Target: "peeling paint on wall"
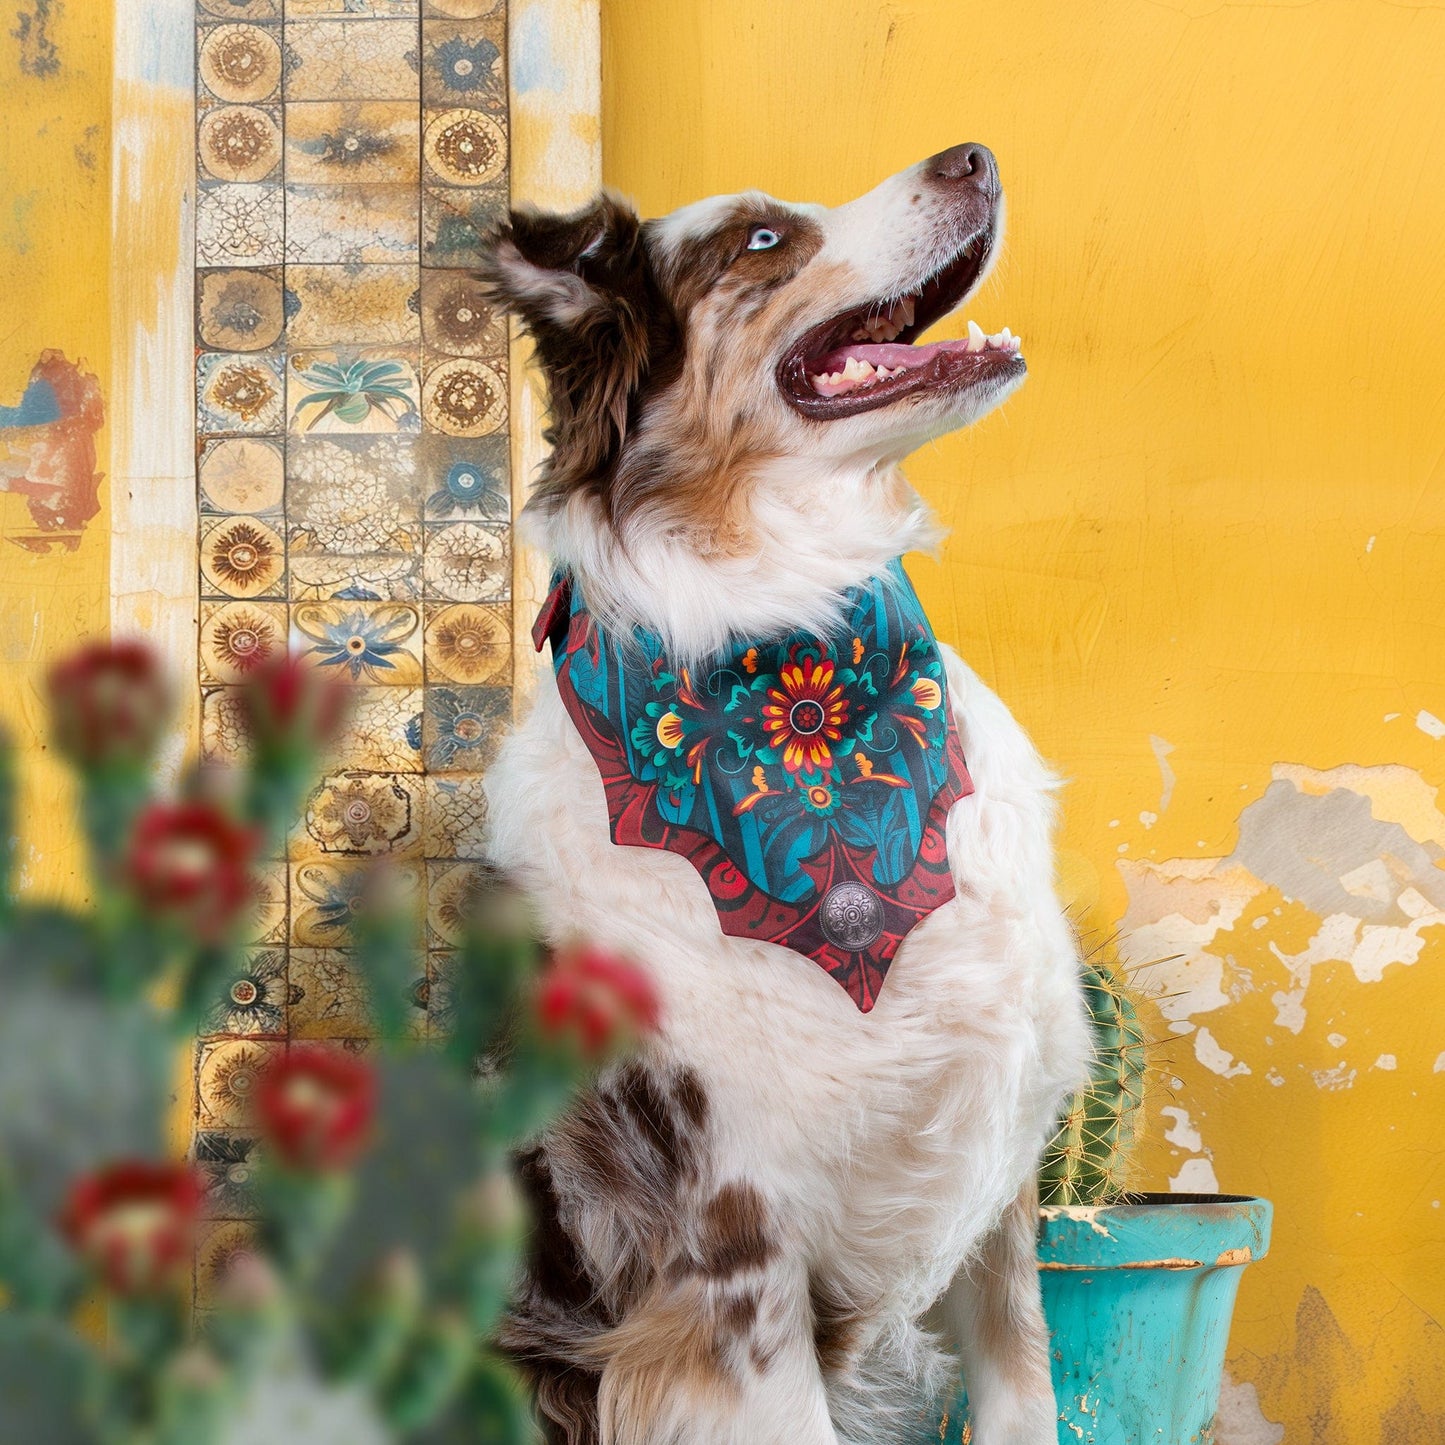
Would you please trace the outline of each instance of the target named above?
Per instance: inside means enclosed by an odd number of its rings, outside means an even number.
[[[60,71],[60,53],[52,33],[52,24],[59,16],[62,0],[31,0],[30,7],[17,9],[15,24],[9,35],[19,44],[19,66],[24,73],[39,78],[51,77]]]

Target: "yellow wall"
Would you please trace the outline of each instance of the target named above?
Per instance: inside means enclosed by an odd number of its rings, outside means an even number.
[[[937,626],[995,685],[1067,778],[1064,887],[1094,925],[1128,927],[1134,960],[1182,953],[1151,980],[1179,997],[1155,1095],[1147,1182],[1216,1178],[1222,1189],[1269,1194],[1279,1208],[1273,1257],[1246,1273],[1231,1352],[1227,1439],[1439,1445],[1445,1426],[1445,1071],[1439,877],[1445,710],[1445,260],[1445,12],[1415,3],[1118,0],[1089,4],[925,0],[604,0],[604,163],[607,179],[654,214],[701,195],[756,185],[785,197],[837,202],[954,141],[982,140],[996,149],[1011,202],[1010,237],[1000,271],[971,310],[986,328],[1021,332],[1033,379],[1000,415],[915,457],[909,472],[954,530],[940,562],[913,566]],[[1320,843],[1329,816],[1379,821],[1369,857],[1359,827]],[[1228,863],[1248,806],[1264,853]],[[1323,877],[1286,903],[1302,865]]]
[[[0,405],[16,406],[40,353],[53,348],[97,377],[109,403],[109,356],[111,0],[54,5],[26,1],[7,7],[0,42],[0,287],[4,296],[0,344]],[[41,685],[45,662],[79,639],[106,630],[110,615],[108,510],[102,485],[102,512],[83,528],[73,552],[63,543],[43,553],[15,544],[15,537],[36,541],[23,496],[0,490],[0,721],[21,743],[26,790],[22,799],[22,879],[50,894],[75,889],[77,856],[67,774],[43,755]],[[108,472],[105,432],[99,436],[99,469]]]

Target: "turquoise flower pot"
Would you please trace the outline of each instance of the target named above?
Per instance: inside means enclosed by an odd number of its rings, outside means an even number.
[[[1051,1208],[1042,1211],[1039,1252],[1044,1308],[1050,1331],[1054,1389],[1059,1408],[1058,1445],[1210,1445],[1232,1313],[1243,1266],[1267,1254],[1272,1214],[1269,1201],[1226,1195],[1142,1194],[1116,1206]],[[936,1427],[923,1438],[955,1445],[970,1441],[966,1397],[962,1394],[941,1428]]]

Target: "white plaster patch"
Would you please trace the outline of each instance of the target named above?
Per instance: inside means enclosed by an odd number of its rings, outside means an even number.
[[[1156,735],[1150,735],[1149,741],[1161,773],[1161,793],[1158,810],[1161,815],[1167,810],[1171,801],[1176,779],[1168,758],[1175,749],[1173,744]]]
[[[1416,726],[1423,732],[1435,739],[1445,738],[1445,721],[1425,710],[1421,710],[1416,716]]]
[[[1182,1107],[1172,1105],[1161,1108],[1161,1114],[1175,1121],[1164,1136],[1167,1141],[1191,1153],[1203,1153],[1203,1144],[1200,1132],[1191,1122],[1189,1111]]]
[[[1349,1067],[1344,1061],[1330,1069],[1312,1071],[1312,1077],[1317,1088],[1326,1092],[1340,1091],[1351,1088],[1357,1075],[1357,1070]]]
[[[1343,1047],[1348,1042],[1347,1037],[1336,1032],[1327,1035],[1326,1039],[1332,1048],[1338,1049]]]
[[[1445,1073],[1445,1052],[1441,1052],[1437,1057],[1434,1064],[1432,1072],[1437,1073]]]
[[[1179,1172],[1169,1178],[1170,1193],[1205,1194],[1216,1194],[1220,1192],[1218,1183],[1212,1163],[1208,1158],[1192,1158],[1184,1163]]]
[[[1147,829],[1151,828],[1158,820],[1158,815],[1153,812],[1145,810],[1139,814],[1139,819],[1142,825]]]
[[[1233,1055],[1219,1045],[1207,1027],[1200,1027],[1195,1036],[1195,1053],[1200,1063],[1222,1077],[1229,1078],[1251,1074],[1251,1069],[1241,1060],[1236,1060]]]
[[[1285,1076],[1276,1068],[1272,1067],[1266,1073],[1265,1078],[1270,1085],[1276,1087],[1282,1087],[1286,1082]]]
[[[1381,1054],[1376,1060],[1373,1066],[1376,1069],[1384,1071],[1394,1071],[1397,1067],[1397,1063],[1396,1056],[1392,1054]]]
[[[1285,1427],[1268,1420],[1263,1413],[1256,1387],[1250,1382],[1235,1382],[1227,1370],[1223,1374],[1215,1431],[1216,1445],[1281,1445],[1285,1437]]]

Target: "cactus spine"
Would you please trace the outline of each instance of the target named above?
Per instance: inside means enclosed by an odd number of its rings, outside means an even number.
[[[1141,1125],[1147,1045],[1131,989],[1119,966],[1097,952],[1084,962],[1085,997],[1091,1018],[1094,1054],[1089,1084],[1071,1099],[1061,1118],[1056,1135],[1045,1151],[1039,1174],[1040,1200],[1043,1205],[1085,1205],[1109,1203],[1125,1191],[1131,1153]]]

